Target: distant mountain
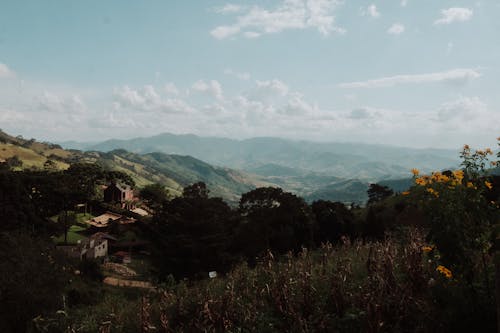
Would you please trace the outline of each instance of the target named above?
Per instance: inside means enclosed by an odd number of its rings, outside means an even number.
[[[396,193],[406,191],[412,186],[415,184],[414,179],[409,177],[410,178],[408,178],[389,180],[380,181],[378,184],[389,187],[391,189]]]
[[[369,185],[368,183],[359,180],[353,179],[355,180],[347,180],[332,184],[327,185],[322,187],[315,191],[305,197],[306,200],[310,202],[321,199],[324,200],[338,201],[346,203],[352,203],[363,204],[368,200],[367,192]]]
[[[186,186],[199,181],[205,182],[213,196],[219,196],[230,202],[237,202],[241,194],[251,190],[257,186],[266,186],[270,184],[252,175],[227,168],[213,166],[190,156],[171,155],[163,153],[135,154],[122,149],[108,152],[69,150],[62,149],[59,145],[38,142],[34,140],[27,140],[20,137],[14,137],[0,131],[0,161],[17,156],[23,165],[18,168],[39,169],[50,168],[58,170],[67,169],[72,163],[81,162],[97,163],[106,169],[125,172],[130,175],[138,187],[153,183],[160,183],[167,187],[171,193],[178,195],[182,193],[182,189]]]
[[[141,153],[162,152],[172,154],[189,155],[215,165],[223,166],[243,170],[265,176],[292,176],[303,176],[309,172],[319,173],[346,179],[359,179],[364,181],[373,182],[388,179],[396,179],[408,176],[410,168],[417,168],[425,172],[436,170],[454,168],[458,165],[457,152],[453,150],[435,149],[415,149],[381,145],[350,143],[323,143],[304,141],[295,141],[276,138],[256,138],[244,140],[238,140],[190,135],[177,135],[166,133],[150,137],[125,140],[109,140],[97,144],[65,143],[66,147],[82,147],[88,150],[109,151],[116,149],[125,149],[132,152]]]

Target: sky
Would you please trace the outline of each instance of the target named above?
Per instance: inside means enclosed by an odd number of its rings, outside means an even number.
[[[500,1],[396,0],[373,1],[353,0],[179,1],[88,0],[84,1],[48,0],[31,1],[18,0],[0,3],[0,128],[10,134],[50,141],[95,141],[153,135],[165,132],[241,139],[268,136],[302,140],[375,143],[424,148],[460,148],[464,143],[484,147],[493,147],[500,132]]]

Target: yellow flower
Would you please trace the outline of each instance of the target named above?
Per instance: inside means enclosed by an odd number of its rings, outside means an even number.
[[[486,154],[493,155],[493,153],[491,149],[490,148],[486,148],[485,151]]]
[[[463,148],[465,150],[469,150],[470,149],[469,145],[465,144]]]
[[[439,197],[439,193],[432,188],[427,188],[426,191],[431,194],[435,196],[435,197]]]
[[[405,196],[410,194],[410,192],[409,191],[405,191],[400,194],[404,195],[405,195]]]
[[[464,172],[461,170],[457,170],[453,171],[453,175],[456,180],[461,181],[464,177]]]
[[[491,190],[493,188],[492,183],[491,183],[487,181],[485,181],[485,184],[487,188]]]
[[[414,167],[411,171],[414,176],[418,176],[420,172],[419,171],[419,170],[415,168]]]
[[[428,252],[432,251],[433,249],[433,247],[431,246],[423,246],[422,249],[422,251],[427,253]]]
[[[437,271],[442,274],[447,278],[450,279],[452,277],[452,273],[449,269],[442,265],[440,265],[436,268],[436,272]]]
[[[476,188],[472,182],[467,182],[467,188],[472,188],[476,189]]]
[[[415,183],[418,185],[424,186],[424,184],[425,186],[427,182],[426,181],[423,177],[422,177],[415,179]]]
[[[439,172],[434,172],[432,175],[431,179],[436,182],[439,182],[441,178],[441,173]]]

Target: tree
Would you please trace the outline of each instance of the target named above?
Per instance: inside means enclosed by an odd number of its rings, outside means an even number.
[[[184,188],[183,191],[183,197],[186,198],[197,198],[204,199],[208,198],[209,191],[206,186],[207,185],[203,182],[198,182]]]
[[[11,168],[21,168],[23,164],[22,160],[16,155],[15,155],[11,157],[6,159],[6,164]]]
[[[63,308],[63,297],[64,289],[68,283],[69,278],[63,269],[64,259],[55,250],[52,242],[28,236],[23,232],[0,232],[0,261],[2,265],[2,274],[0,274],[0,296],[2,307],[0,314],[0,332],[25,332],[30,331],[28,327],[35,316],[52,313]]]
[[[350,210],[341,202],[335,202],[320,200],[312,203],[311,207],[314,214],[317,227],[315,239],[317,243],[326,242],[338,242],[342,236],[354,237],[354,216]]]
[[[140,192],[140,196],[151,208],[156,209],[160,207],[164,201],[168,200],[170,196],[168,190],[166,190],[164,186],[155,182],[154,184],[150,184],[145,186]]]
[[[186,196],[176,198],[170,201],[164,201],[162,207],[154,214],[152,236],[154,244],[153,259],[157,268],[160,279],[165,279],[170,273],[179,278],[199,276],[213,270],[223,272],[229,269],[233,261],[233,256],[230,251],[235,215],[229,206],[221,198],[208,198],[208,192],[204,183],[197,183],[183,189]]]
[[[368,203],[368,205],[384,200],[384,199],[393,195],[393,190],[386,186],[384,186],[377,184],[370,184],[369,188],[367,192],[369,198]]]
[[[249,192],[242,195],[239,206],[239,210],[242,217],[242,223],[239,229],[235,243],[238,248],[248,259],[252,259],[257,255],[261,254],[268,249],[280,253],[285,253],[289,251],[299,251],[302,246],[312,246],[313,234],[313,221],[311,209],[304,200],[279,188],[269,187],[262,187]]]

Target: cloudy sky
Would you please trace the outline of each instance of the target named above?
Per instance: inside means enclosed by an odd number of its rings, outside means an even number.
[[[0,128],[12,134],[43,140],[63,141],[68,140],[93,141],[111,138],[128,138],[168,132],[239,138],[272,136],[320,141],[345,141],[379,143],[417,147],[439,147],[458,148],[464,143],[492,147],[500,133],[500,1],[396,0],[375,1],[351,0],[181,1],[139,0],[33,1],[16,0],[2,3],[0,13]]]

